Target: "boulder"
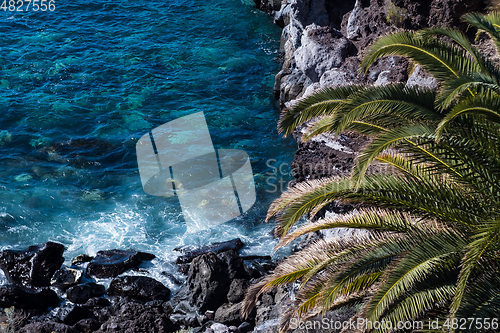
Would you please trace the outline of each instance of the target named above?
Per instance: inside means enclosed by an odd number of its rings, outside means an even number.
[[[280,9],[281,1],[282,0],[254,0],[254,2],[257,8],[262,11],[269,13],[273,13],[275,11]]]
[[[60,300],[56,293],[49,289],[29,289],[21,286],[13,285],[0,286],[0,308],[8,308],[12,306],[27,309],[43,309],[56,306],[59,304]]]
[[[27,325],[20,329],[19,333],[79,333],[79,331],[72,327],[65,324],[55,322],[51,321],[47,321],[45,322],[35,322]]]
[[[290,19],[291,7],[289,3],[283,3],[280,8],[279,11],[276,12],[274,16],[274,24],[278,25],[282,29],[286,26],[290,24]]]
[[[244,246],[243,242],[238,238],[223,242],[219,242],[213,243],[209,245],[198,248],[186,247],[178,247],[173,250],[183,253],[183,255],[177,258],[176,264],[186,264],[191,262],[194,258],[206,253],[218,253],[230,250],[238,251],[240,249]]]
[[[66,267],[62,267],[53,274],[51,281],[52,286],[63,290],[77,284],[81,281],[83,275],[83,271]]]
[[[161,300],[168,300],[170,296],[170,290],[161,283],[151,278],[143,276],[123,276],[114,279],[109,286],[107,293],[112,296],[125,296],[144,301]]]
[[[99,278],[108,278],[115,277],[129,269],[137,267],[142,261],[151,260],[156,257],[152,254],[130,250],[119,250],[115,249],[113,250],[99,251],[96,256],[96,257],[91,260],[87,267],[87,273],[92,276]]]
[[[181,287],[177,294],[172,298],[171,303],[176,304],[182,301],[186,301],[198,311],[202,313],[207,310],[215,310],[221,305],[226,302],[226,296],[229,290],[229,279],[227,275],[227,265],[219,259],[215,253],[207,253],[197,257],[193,260],[189,269],[187,280]]]
[[[232,304],[226,303],[219,307],[215,313],[215,317],[214,320],[215,322],[224,324],[228,326],[241,324],[243,320],[240,313],[241,309],[241,303]]]
[[[9,283],[36,287],[49,286],[52,275],[59,269],[64,261],[63,254],[65,247],[61,244],[50,242],[44,244],[32,246],[24,250],[5,250],[0,253],[0,267],[4,272]]]
[[[90,298],[103,296],[105,293],[105,286],[91,282],[88,283],[77,285],[69,288],[66,292],[68,299],[74,303],[83,303],[87,302]]]

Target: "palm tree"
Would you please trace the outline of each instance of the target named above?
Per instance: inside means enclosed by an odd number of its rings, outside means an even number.
[[[348,240],[322,240],[283,261],[274,272],[249,289],[242,312],[248,314],[261,293],[278,285],[301,281],[295,304],[283,315],[282,328],[286,329],[292,317],[312,316],[333,309],[355,304],[362,308],[357,315],[373,321],[390,322],[395,328],[398,322],[419,318],[438,317],[449,331],[461,330],[462,318],[494,318],[500,309],[500,283],[498,262],[500,246],[500,73],[497,66],[481,54],[462,33],[451,29],[435,28],[416,32],[401,32],[380,39],[369,48],[362,63],[365,72],[373,62],[386,55],[401,55],[422,66],[439,81],[438,92],[398,85],[379,87],[350,86],[325,89],[304,99],[283,114],[279,127],[287,136],[299,125],[307,123],[306,140],[321,133],[338,133],[354,131],[370,136],[372,140],[359,155],[351,177],[306,181],[291,188],[271,205],[267,219],[277,218],[276,236],[280,237],[278,249],[307,233],[339,227],[369,230]],[[487,33],[500,51],[500,15],[494,13],[489,15],[469,14],[462,19],[482,32]],[[312,219],[322,208],[334,201],[359,204],[355,213],[335,218]],[[371,175],[368,168],[375,161],[391,166],[395,172]],[[311,220],[293,229],[305,214]],[[467,326],[467,332],[480,331],[478,325]],[[374,331],[391,331],[383,328]]]

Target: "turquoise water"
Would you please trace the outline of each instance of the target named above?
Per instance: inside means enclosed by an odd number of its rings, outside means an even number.
[[[256,10],[251,1],[230,0],[120,1],[86,1],[57,2],[54,12],[0,12],[0,249],[25,246],[50,240],[66,244],[66,258],[83,253],[95,254],[99,250],[114,248],[132,248],[154,253],[166,264],[175,258],[174,247],[187,244],[197,245],[239,237],[249,245],[247,252],[269,254],[273,243],[269,235],[272,225],[262,222],[269,203],[279,195],[268,183],[268,159],[274,159],[273,165],[291,162],[294,144],[277,136],[276,127],[279,111],[275,108],[272,94],[273,76],[279,69],[277,58],[280,32],[267,15]],[[217,228],[188,234],[177,200],[149,196],[142,190],[135,153],[135,144],[142,135],[165,122],[199,111],[204,112],[216,148],[241,148],[250,155],[257,187],[257,203],[247,213]]]

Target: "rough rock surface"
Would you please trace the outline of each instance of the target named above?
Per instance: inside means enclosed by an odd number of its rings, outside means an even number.
[[[168,300],[170,296],[170,290],[161,283],[151,278],[143,276],[123,276],[114,279],[109,286],[107,293],[112,296],[125,296],[143,301],[162,300]]]
[[[349,54],[355,51],[353,45],[348,39],[344,37],[337,31],[329,27],[321,27],[314,24],[306,27],[301,38],[301,46],[294,52],[294,58],[297,68],[314,82],[318,82],[325,71],[340,67]]]
[[[23,285],[36,287],[49,286],[52,275],[59,269],[64,261],[63,255],[64,249],[64,245],[56,243],[49,242],[44,244],[32,246],[25,250],[5,250],[0,253],[0,267],[4,272],[9,283],[19,284]]]
[[[246,279],[233,279],[231,282],[227,296],[228,301],[231,303],[237,303],[243,300],[246,291],[249,286],[249,281]]]
[[[162,308],[160,307],[146,305],[130,301],[124,299],[114,304],[111,308],[106,308],[108,311],[106,318],[97,333],[128,333],[145,332],[166,333],[175,331],[176,328],[169,319],[166,313],[164,313]],[[106,317],[101,316],[101,320]]]
[[[227,275],[227,266],[213,253],[207,253],[195,258],[191,264],[186,282],[181,288],[177,294],[173,297],[172,304],[178,303],[182,301],[187,301],[192,306],[196,308],[201,312],[208,310],[215,310],[226,301],[226,296],[229,289],[229,279]]]
[[[151,260],[156,257],[152,254],[130,250],[116,250],[99,251],[94,259],[92,259],[88,265],[87,269],[87,273],[92,276],[99,278],[106,278],[115,277],[131,268],[137,267],[143,261]]]
[[[232,304],[230,303],[226,303],[219,307],[215,313],[214,322],[221,323],[229,326],[237,324],[238,325],[243,321],[240,313],[241,309],[241,303]]]
[[[55,322],[51,321],[44,322],[37,322],[29,324],[23,327],[18,333],[79,333],[79,331],[72,327],[65,324]]]

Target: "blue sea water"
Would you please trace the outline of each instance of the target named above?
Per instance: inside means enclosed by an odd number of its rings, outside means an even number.
[[[281,193],[267,183],[277,181],[273,166],[290,163],[295,145],[277,135],[276,125],[279,114],[272,97],[273,76],[279,69],[277,57],[280,32],[267,15],[255,9],[251,0],[89,1],[78,0],[70,2],[55,0],[55,11],[0,11],[0,249],[19,248],[48,241],[65,243],[67,259],[82,253],[94,254],[100,250],[115,248],[132,248],[153,253],[158,256],[157,265],[168,266],[178,254],[171,250],[180,245],[198,245],[240,237],[247,245],[245,252],[270,255],[274,242],[269,234],[273,226],[263,222],[268,206]],[[141,187],[135,152],[135,142],[148,131],[171,120],[200,111],[204,112],[216,148],[235,148],[245,150],[251,158],[257,189],[257,203],[247,213],[216,228],[189,234],[177,200],[150,196]]]

